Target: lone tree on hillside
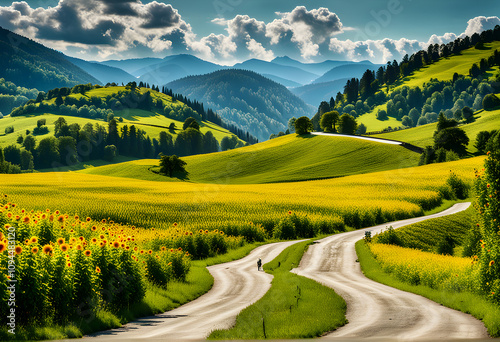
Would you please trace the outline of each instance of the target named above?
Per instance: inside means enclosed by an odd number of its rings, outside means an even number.
[[[339,132],[343,134],[345,134],[354,135],[357,129],[357,123],[355,118],[349,114],[345,113],[340,117],[339,122]]]
[[[307,134],[313,131],[313,125],[311,121],[308,117],[304,116],[299,118],[295,121],[295,132],[299,135]]]
[[[167,175],[171,178],[173,177],[173,173],[176,172],[181,172],[186,173],[185,166],[187,163],[179,158],[177,155],[167,156],[163,155],[161,156],[160,165],[160,173]]]
[[[323,130],[325,133],[329,133],[336,132],[336,125],[339,119],[339,113],[336,111],[331,111],[323,114],[320,121],[320,125]]]

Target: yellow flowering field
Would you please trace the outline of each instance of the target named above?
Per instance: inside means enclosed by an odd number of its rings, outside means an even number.
[[[289,211],[308,217],[312,222],[337,222],[342,219],[349,226],[358,227],[421,215],[424,209],[431,209],[441,203],[440,187],[444,186],[450,170],[463,179],[473,181],[474,169],[482,166],[483,158],[479,157],[453,162],[324,180],[289,183],[257,184],[201,184],[185,182],[161,182],[74,173],[41,173],[14,175],[0,175],[0,191],[8,194],[10,199],[21,207],[39,210],[51,209],[103,219],[109,218],[115,221],[146,228],[167,229],[175,222],[190,231],[222,229],[226,226],[250,222],[261,223],[268,231]]]
[[[446,289],[456,291],[470,291],[474,290],[474,281],[473,272],[478,261],[478,257],[465,258],[436,254],[419,250],[384,244],[372,243],[368,245],[374,256],[381,265],[385,272],[393,274],[401,280],[414,285],[423,285],[438,289]]]

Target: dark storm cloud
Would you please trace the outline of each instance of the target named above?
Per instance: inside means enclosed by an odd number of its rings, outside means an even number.
[[[181,23],[181,17],[176,9],[175,9],[170,5],[166,5],[155,1],[151,3],[144,6],[144,10],[142,16],[146,20],[141,26],[142,28],[151,29],[169,28],[177,26]]]
[[[116,39],[119,39],[125,30],[125,26],[123,24],[109,20],[103,20],[98,22],[94,27],[88,28],[84,27],[83,21],[79,14],[79,7],[70,2],[60,2],[53,12],[47,12],[45,16],[40,15],[41,22],[20,21],[23,26],[32,26],[38,29],[37,36],[42,39],[51,40],[57,40],[75,43],[100,45],[105,44],[112,45]],[[57,27],[49,23],[58,23]]]
[[[104,4],[104,14],[124,16],[137,16],[138,14],[137,10],[131,5],[136,4],[140,4],[139,0],[97,0]]]

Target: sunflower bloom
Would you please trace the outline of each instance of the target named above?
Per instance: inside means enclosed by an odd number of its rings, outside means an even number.
[[[16,255],[18,255],[22,253],[22,248],[21,246],[17,246],[16,245],[15,250]]]
[[[38,253],[39,250],[38,247],[33,247],[31,250],[32,253],[34,254]]]
[[[0,253],[4,252],[7,248],[5,244],[2,242],[0,242]]]
[[[30,243],[37,243],[38,242],[38,238],[37,237],[33,237],[30,239]]]
[[[84,252],[85,256],[89,257],[91,255],[91,251],[89,250],[87,250]]]
[[[490,268],[492,265],[494,265],[495,261],[494,263],[494,260],[491,260],[489,263]]]
[[[45,254],[50,255],[51,255],[53,251],[53,247],[49,245],[45,245],[42,250]]]
[[[120,243],[118,241],[114,241],[113,243],[113,247],[116,248],[120,247]]]
[[[60,247],[61,251],[66,252],[69,248],[70,247],[66,244],[64,244],[60,245]]]
[[[97,273],[101,273],[101,269],[98,267],[96,267],[96,271]]]
[[[28,224],[30,222],[30,218],[27,216],[25,216],[22,221],[24,222],[22,223]]]
[[[58,238],[57,241],[58,244],[60,245],[64,244],[65,240],[64,238]]]

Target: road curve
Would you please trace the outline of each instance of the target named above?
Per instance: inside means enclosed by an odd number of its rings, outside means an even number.
[[[291,241],[264,245],[255,249],[247,256],[241,259],[227,263],[211,266],[207,268],[214,278],[214,284],[211,290],[197,299],[170,311],[158,315],[142,318],[124,325],[120,328],[105,331],[86,336],[94,341],[115,339],[120,340],[140,339],[197,340],[206,338],[213,329],[228,329],[234,324],[237,314],[246,307],[252,304],[262,297],[269,289],[273,276],[262,271],[257,271],[256,261],[261,257],[263,264],[275,259],[286,247],[301,241]]]
[[[365,230],[372,231],[372,235],[389,226],[396,228],[428,219],[453,214],[468,208],[470,203],[455,204],[452,208],[437,214],[390,223],[346,233],[330,236],[309,247],[300,264],[293,272],[310,278],[332,288],[345,299],[347,306],[347,314],[348,324],[324,336],[326,338],[378,338],[382,340],[407,340],[424,339],[441,340],[483,338],[489,338],[483,323],[469,315],[445,307],[423,297],[396,289],[373,281],[365,277],[361,271],[355,251],[354,243],[363,238]]]
[[[345,137],[370,141],[380,143],[396,145],[402,145],[403,143],[404,142],[398,141],[379,138],[373,138],[364,136],[354,135],[349,135],[334,133],[314,132],[310,133],[313,135],[323,136],[340,137]]]

